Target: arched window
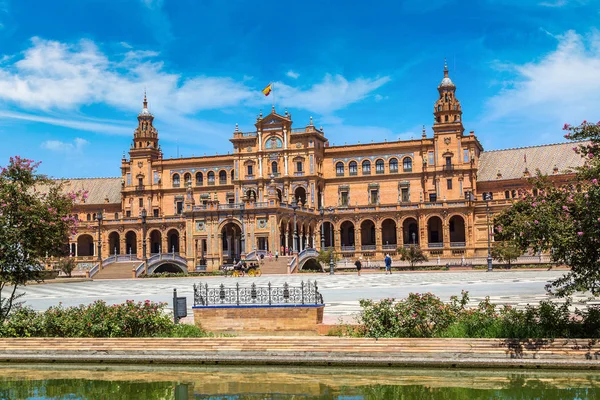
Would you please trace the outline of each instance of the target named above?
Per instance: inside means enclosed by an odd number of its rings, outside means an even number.
[[[438,105],[437,111],[441,111],[442,108],[441,105]]]
[[[230,174],[231,176],[231,181],[233,184],[234,178],[234,170],[232,169]]]
[[[384,172],[384,161],[381,159],[380,159],[376,161],[376,174],[383,174]]]
[[[185,186],[191,186],[192,180],[191,174],[190,173],[186,173],[185,175],[184,173],[184,178]]]
[[[86,219],[87,221],[91,221],[91,215],[89,214],[87,214]]]
[[[409,157],[405,157],[403,160],[403,171],[406,172],[412,172],[412,159]]]
[[[180,187],[180,178],[179,174],[174,174],[172,178],[173,187]]]
[[[275,161],[274,160],[271,164],[271,170],[272,174],[278,175],[278,163]]]
[[[213,171],[209,171],[207,174],[207,179],[208,185],[214,185],[215,183],[215,173]]]
[[[371,173],[371,165],[370,161],[366,160],[362,162],[362,171],[363,175],[370,175]]]
[[[343,176],[344,174],[344,164],[342,162],[338,162],[337,164],[336,162],[336,175],[339,176]]]
[[[446,115],[445,118],[445,122],[448,122],[448,115]]]
[[[392,173],[397,173],[398,171],[398,161],[396,158],[392,158],[389,162],[389,172]]]
[[[352,175],[357,175],[357,169],[358,171],[357,162],[355,161],[351,161],[349,164],[349,174]]]
[[[202,186],[203,184],[203,176],[202,172],[197,172],[195,176],[196,176],[196,186]]]
[[[227,175],[226,171],[222,170],[219,173],[219,184],[223,185],[226,184],[227,184]]]
[[[510,191],[506,190],[505,193],[505,199],[509,199],[511,198]]]
[[[114,213],[114,219],[116,220],[120,219],[117,217],[119,216],[118,212],[116,213]]]

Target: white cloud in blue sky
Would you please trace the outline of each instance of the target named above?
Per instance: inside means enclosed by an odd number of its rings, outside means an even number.
[[[542,0],[538,1],[490,0],[479,2],[451,0],[380,2],[364,8],[364,1],[348,0],[343,8],[320,2],[284,3],[272,0],[259,3],[138,0],[39,2],[35,0],[0,0],[0,133],[8,143],[0,149],[0,164],[16,153],[43,161],[43,172],[58,176],[118,175],[121,152],[127,151],[145,89],[166,156],[175,155],[177,146],[183,155],[226,153],[231,150],[230,137],[236,123],[244,130],[252,130],[258,111],[268,112],[273,104],[281,113],[286,107],[293,115],[295,126],[305,126],[312,115],[316,125],[322,125],[332,144],[408,139],[420,135],[422,124],[429,130],[444,58],[449,58],[450,73],[463,106],[465,129],[476,131],[485,148],[513,147],[560,141],[562,123],[599,119],[597,108],[600,98],[600,34],[595,30],[600,18],[594,2],[583,0]],[[75,170],[62,156],[77,154],[80,163]],[[270,82],[274,82],[274,92],[267,98],[260,91]],[[69,9],[69,13],[56,13],[61,6]]]

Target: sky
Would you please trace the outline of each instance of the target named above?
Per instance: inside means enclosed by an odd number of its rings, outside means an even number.
[[[457,87],[456,96],[461,101],[465,131],[474,130],[485,150],[563,142],[562,125],[600,119],[600,23],[600,0],[397,0],[391,1],[321,0],[255,1],[225,0],[0,0],[0,167],[15,154],[42,162],[39,171],[54,177],[95,177],[120,176],[120,158],[128,151],[146,90],[165,158],[221,154],[233,151],[230,141],[237,122],[242,131],[254,131],[257,113],[269,114],[273,105],[279,114],[290,111],[295,128],[307,125],[312,115],[315,126],[322,126],[331,145],[402,140],[420,137],[423,124],[432,136],[433,109],[446,58],[450,76]],[[273,81],[273,93],[266,98],[260,91]]]

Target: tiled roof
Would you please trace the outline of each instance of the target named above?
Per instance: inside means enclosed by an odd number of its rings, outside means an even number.
[[[63,179],[65,192],[71,192],[81,190],[88,191],[88,197],[85,203],[88,204],[121,204],[121,178],[79,178],[77,179]],[[108,203],[104,203],[106,198],[108,198]]]
[[[529,172],[530,176],[535,176],[537,168],[542,174],[553,175],[555,166],[558,168],[558,174],[564,174],[576,167],[583,165],[584,159],[579,155],[573,151],[573,147],[582,143],[576,143],[570,142],[568,143],[550,144],[546,145],[499,150],[489,151],[482,152],[480,156],[477,181],[486,181],[516,179],[523,177],[526,167]],[[501,178],[497,178],[500,171]]]

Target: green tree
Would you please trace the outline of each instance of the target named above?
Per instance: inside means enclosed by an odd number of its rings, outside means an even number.
[[[519,200],[493,218],[496,229],[496,240],[512,240],[522,251],[528,250],[550,252],[554,261],[570,266],[570,271],[547,286],[549,291],[560,296],[568,295],[576,291],[589,291],[595,295],[600,295],[600,187],[598,183],[600,176],[600,123],[592,124],[585,121],[577,127],[565,125],[566,134],[565,138],[575,141],[573,150],[583,157],[583,166],[576,169],[576,179],[568,184],[561,186],[551,184],[548,178],[539,175],[532,180],[533,191],[520,190]]]
[[[399,247],[397,251],[401,257],[401,261],[408,261],[412,269],[414,269],[415,265],[423,262],[428,261],[428,259],[424,252],[423,252],[419,246],[412,245],[407,248],[403,247]]]
[[[519,246],[512,241],[505,240],[507,241],[499,241],[495,242],[491,252],[492,257],[500,262],[506,262],[508,265],[510,269],[512,261],[514,261],[524,253]]]
[[[75,269],[77,265],[74,259],[72,258],[62,258],[58,263],[58,268],[69,277],[71,277],[71,272]]]
[[[0,170],[0,324],[4,321],[15,304],[17,286],[25,285],[27,281],[37,279],[38,273],[43,267],[43,259],[48,256],[61,256],[66,254],[65,245],[68,241],[69,235],[75,233],[76,220],[68,216],[72,209],[74,201],[81,196],[85,197],[85,193],[64,193],[61,184],[35,172],[39,163],[18,156],[10,158],[9,164]]]

